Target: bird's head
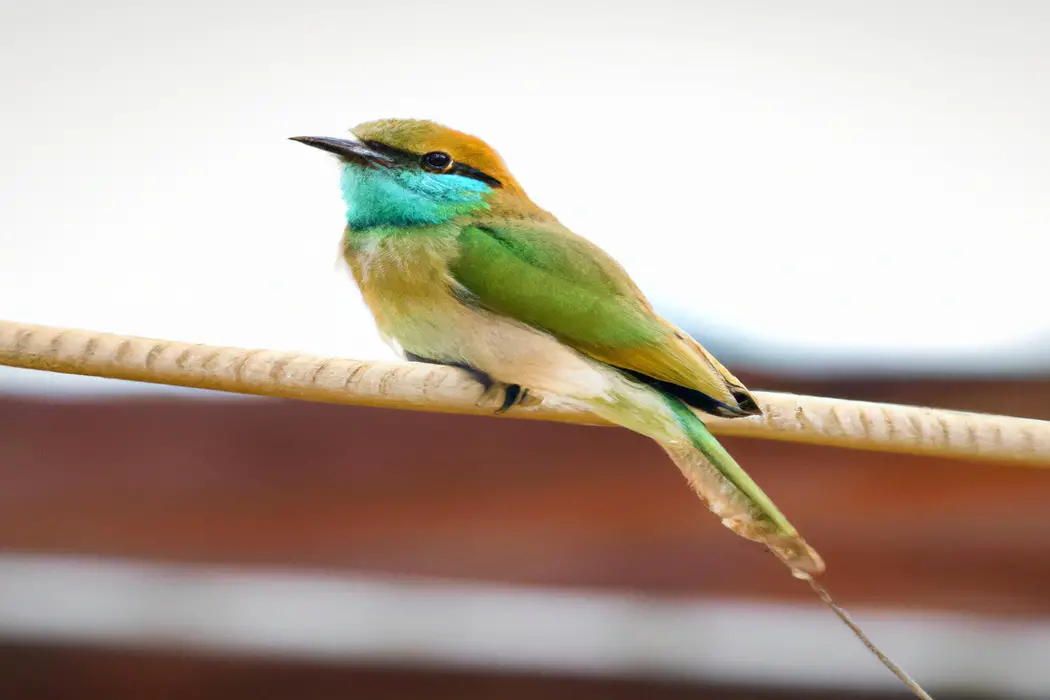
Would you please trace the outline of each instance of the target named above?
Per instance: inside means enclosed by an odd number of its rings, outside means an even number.
[[[342,163],[341,187],[348,212],[348,223],[353,230],[378,227],[411,227],[441,224],[460,216],[500,209],[534,207],[507,169],[501,157],[480,139],[429,121],[388,119],[368,122],[351,129],[354,139],[319,137],[292,137],[297,141],[337,155]]]

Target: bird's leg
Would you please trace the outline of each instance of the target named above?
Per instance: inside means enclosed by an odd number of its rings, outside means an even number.
[[[503,399],[500,407],[496,410],[497,414],[503,413],[510,408],[525,401],[528,395],[528,391],[517,384],[506,384],[495,380],[488,374],[476,368],[464,363],[439,361],[406,351],[404,355],[406,360],[416,362],[456,367],[469,373],[483,388],[485,397],[494,392],[503,389]]]

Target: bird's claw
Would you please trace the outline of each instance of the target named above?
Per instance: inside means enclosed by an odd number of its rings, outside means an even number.
[[[528,394],[528,390],[523,388],[517,384],[508,384],[504,390],[504,400],[499,409],[496,410],[497,414],[502,413],[511,407],[519,404],[527,398]]]
[[[503,395],[501,403],[494,413],[498,414],[502,414],[515,405],[519,405],[526,401],[529,397],[528,390],[523,388],[517,384],[507,384],[490,380],[485,387],[484,396],[488,397],[502,391]]]

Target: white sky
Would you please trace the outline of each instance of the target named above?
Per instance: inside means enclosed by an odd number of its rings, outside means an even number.
[[[338,135],[357,122],[385,116],[428,117],[476,134],[496,145],[535,200],[620,259],[662,310],[705,340],[705,330],[740,361],[895,366],[906,360],[944,369],[959,363],[1011,371],[1050,366],[1046,240],[1050,219],[1050,3],[814,2],[468,2],[6,2],[0,13],[0,318],[204,342],[283,348],[366,358],[388,356],[347,274],[335,264],[343,214],[333,160],[287,139],[291,135]]]

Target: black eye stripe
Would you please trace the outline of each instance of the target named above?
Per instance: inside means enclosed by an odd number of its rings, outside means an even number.
[[[501,188],[502,184],[499,180],[479,170],[467,165],[455,161],[453,165],[446,173],[455,174],[478,180],[496,188]]]
[[[420,162],[421,155],[393,147],[374,140],[366,140],[362,142],[379,153],[387,157],[395,163],[405,167],[417,167]],[[499,180],[480,170],[454,160],[452,167],[444,171],[447,174],[454,174],[474,179],[485,183],[494,188],[502,188],[502,184]]]
[[[417,162],[417,156],[406,151],[388,146],[380,142],[372,140],[365,140],[363,143],[377,152],[389,158],[394,162],[405,165]]]

